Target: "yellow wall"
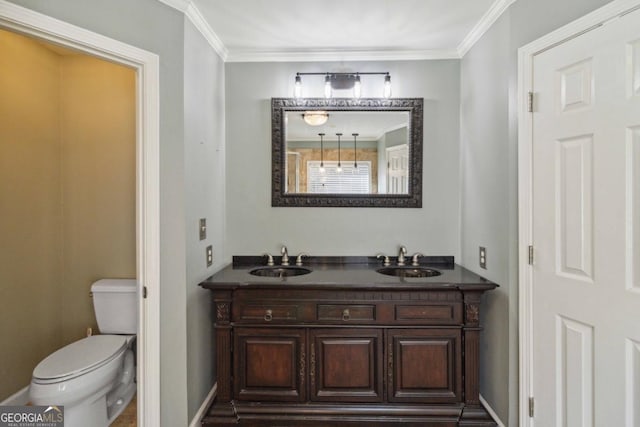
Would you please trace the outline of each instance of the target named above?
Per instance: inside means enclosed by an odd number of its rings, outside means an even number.
[[[65,54],[62,50],[53,51],[28,38],[0,30],[0,253],[0,401],[29,384],[32,371],[37,363],[53,351],[83,336],[87,326],[96,327],[89,292],[90,284],[99,277],[135,277],[135,73],[130,69],[85,56]]]
[[[136,277],[135,260],[135,73],[130,69],[90,57],[77,55],[63,58],[61,69],[61,111],[64,256],[61,294],[65,302],[65,315],[61,318],[63,339],[66,343],[78,339],[86,327],[95,323],[89,292],[91,283],[100,278]]]

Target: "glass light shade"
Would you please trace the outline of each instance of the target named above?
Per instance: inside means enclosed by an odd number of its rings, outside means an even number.
[[[328,74],[325,78],[324,94],[325,98],[331,98],[332,96],[332,90],[331,83],[331,79],[329,75]]]
[[[360,76],[358,75],[356,75],[355,81],[353,89],[354,93],[354,98],[359,99],[361,96],[361,83]]]
[[[302,94],[302,87],[301,78],[298,74],[295,79],[294,93],[294,97],[297,98],[301,98]]]
[[[388,75],[385,76],[383,94],[384,98],[390,98],[391,96],[391,85],[390,76]]]
[[[326,111],[308,111],[303,114],[303,119],[305,123],[311,126],[320,126],[326,123],[328,119],[329,115]]]

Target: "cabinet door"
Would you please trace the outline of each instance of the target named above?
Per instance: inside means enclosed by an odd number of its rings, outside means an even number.
[[[461,329],[408,329],[406,330],[391,330],[387,331],[388,395],[388,401],[395,402],[445,403],[462,401],[461,386],[462,382],[461,359]]]
[[[383,334],[381,330],[335,328],[337,329],[310,330],[310,392],[312,401],[369,402],[381,402],[383,398]]]
[[[305,334],[304,329],[250,328],[236,328],[234,335],[234,382],[235,398],[239,400],[287,401],[304,401],[306,397]]]

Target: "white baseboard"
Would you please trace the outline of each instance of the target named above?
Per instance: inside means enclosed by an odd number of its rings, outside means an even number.
[[[493,409],[487,402],[483,397],[484,396],[480,395],[479,398],[480,401],[483,405],[487,411],[496,422],[498,426],[499,427],[505,427],[505,424],[502,422]]]
[[[217,390],[217,382],[216,382],[206,397],[204,401],[196,413],[188,427],[197,427],[201,425],[200,423],[211,403],[215,397]]]
[[[29,386],[27,386],[12,395],[0,403],[0,406],[22,406],[26,405],[29,401]]]

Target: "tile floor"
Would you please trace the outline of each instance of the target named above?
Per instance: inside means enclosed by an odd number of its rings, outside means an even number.
[[[116,420],[112,423],[110,427],[137,427],[137,395],[134,395],[131,401],[125,409]]]

